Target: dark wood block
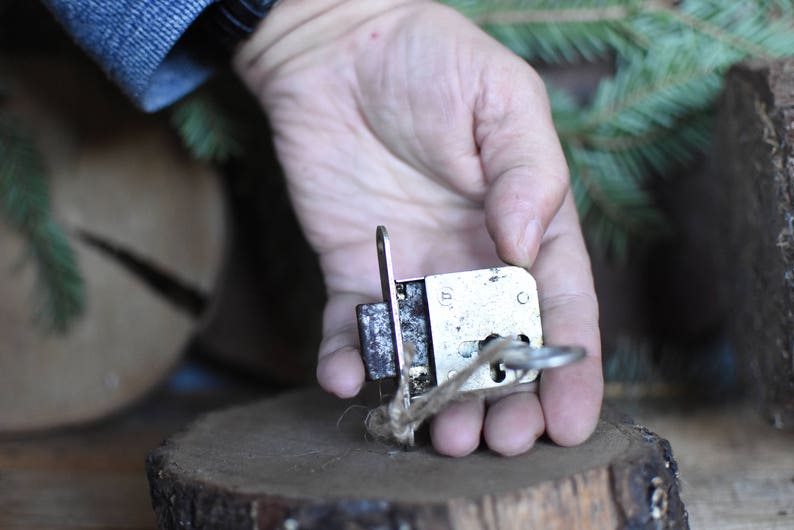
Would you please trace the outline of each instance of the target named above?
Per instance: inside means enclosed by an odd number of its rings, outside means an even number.
[[[712,244],[723,270],[720,275],[730,303],[731,334],[740,362],[740,374],[748,381],[764,412],[777,427],[794,428],[794,245],[794,159],[792,155],[794,142],[794,59],[773,62],[751,62],[736,67],[730,72],[720,111],[717,148],[719,169],[712,183],[713,199],[719,201],[721,213],[719,227]]]
[[[365,407],[354,407],[316,390],[298,392],[207,415],[148,455],[147,468],[153,503],[161,529],[223,528],[228,529],[476,529],[633,529],[688,528],[686,511],[680,499],[676,465],[668,442],[615,412],[606,411],[593,437],[580,447],[562,448],[542,440],[529,453],[513,458],[500,457],[484,449],[460,460],[438,456],[428,446],[406,452],[366,438],[363,427]]]

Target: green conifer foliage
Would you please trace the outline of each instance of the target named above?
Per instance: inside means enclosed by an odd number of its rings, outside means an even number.
[[[735,62],[751,57],[770,58],[794,54],[794,8],[791,0],[683,0],[679,2],[628,0],[446,0],[524,58],[552,63],[613,58],[616,68],[613,77],[602,80],[591,102],[579,104],[553,86],[549,87],[554,118],[570,166],[573,192],[592,248],[625,257],[629,242],[666,231],[663,215],[656,210],[646,187],[649,177],[668,174],[708,148],[714,104],[721,90],[725,71]]]
[[[666,174],[691,161],[708,147],[714,104],[722,88],[723,74],[733,63],[750,57],[769,58],[794,54],[794,0],[448,0],[442,0],[462,12],[527,60],[555,63],[612,59],[616,65],[614,75],[602,81],[591,100],[583,104],[551,85],[549,89],[554,118],[571,171],[572,188],[592,249],[624,257],[631,242],[668,231],[663,216],[655,207],[647,186],[651,177]],[[18,122],[0,113],[0,215],[26,239],[28,260],[37,267],[36,315],[49,329],[65,330],[84,307],[84,288],[73,251],[52,217],[43,162],[33,139]],[[174,106],[170,112],[171,121],[189,151],[199,160],[218,163],[235,156],[258,156],[240,151],[240,126],[246,119],[245,113],[230,111],[216,94],[203,89]]]
[[[203,162],[223,163],[232,157],[241,155],[241,131],[236,121],[226,107],[222,105],[218,97],[205,87],[191,94],[175,104],[170,110],[170,117],[171,123],[181,138],[185,147],[192,155],[196,159]]]
[[[27,245],[21,264],[28,262],[36,267],[36,286],[34,294],[34,316],[45,331],[65,332],[84,309],[85,299],[83,279],[79,271],[76,257],[63,231],[51,215],[49,190],[42,155],[39,151],[34,140],[22,124],[5,114],[0,114],[0,214],[8,225],[22,235]]]

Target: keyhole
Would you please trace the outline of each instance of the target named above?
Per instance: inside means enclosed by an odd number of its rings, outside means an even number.
[[[497,383],[500,383],[504,381],[507,375],[502,365],[501,361],[498,360],[490,364],[490,375],[492,380]],[[496,334],[490,334],[478,344],[480,351],[489,343],[500,336]]]
[[[490,364],[490,375],[492,380],[497,383],[500,383],[504,381],[507,375],[500,361],[496,361]]]
[[[497,334],[493,334],[493,333],[489,335],[484,339],[479,341],[478,346],[478,347],[480,351],[488,344],[495,339],[501,337]]]
[[[501,362],[491,363],[491,377],[493,381],[499,383],[503,381],[506,377],[506,373]],[[525,343],[529,344],[530,342],[529,338],[523,334],[518,334],[517,339]]]

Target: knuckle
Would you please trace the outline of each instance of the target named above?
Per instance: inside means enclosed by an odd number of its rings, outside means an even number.
[[[599,305],[595,293],[588,291],[568,291],[560,293],[556,293],[552,295],[541,296],[541,303],[545,314],[564,313],[574,311],[585,324],[591,323],[598,327]]]

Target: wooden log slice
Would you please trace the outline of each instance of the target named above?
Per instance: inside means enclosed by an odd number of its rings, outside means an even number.
[[[657,529],[688,528],[686,511],[679,497],[676,465],[668,442],[615,412],[606,412],[589,442],[574,448],[562,448],[543,440],[525,455],[504,459],[484,449],[462,459],[445,458],[424,447],[406,452],[366,438],[363,426],[366,407],[355,407],[315,390],[296,392],[207,415],[151,453],[147,465],[153,503],[161,529],[223,528],[228,529],[457,529]]]
[[[137,112],[104,80],[94,65],[38,55],[17,55],[7,58],[14,86],[4,105],[34,136],[47,164],[54,217],[63,228],[77,256],[86,287],[87,309],[66,335],[47,333],[35,323],[32,297],[37,279],[33,261],[25,259],[25,241],[0,218],[0,433],[40,430],[95,420],[130,404],[163,380],[180,359],[182,350],[193,332],[198,317],[174,301],[116,254],[131,256],[164,279],[209,298],[224,255],[226,221],[220,184],[214,171],[190,159],[165,122]]]
[[[717,143],[719,158],[719,174],[712,184],[710,200],[719,204],[719,228],[711,243],[714,254],[720,257],[722,286],[730,302],[730,334],[739,359],[739,372],[747,381],[765,415],[772,423],[781,428],[794,429],[794,273],[794,127],[794,59],[772,61],[754,61],[737,66],[730,71],[720,109]]]

